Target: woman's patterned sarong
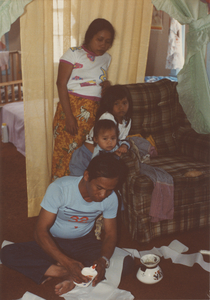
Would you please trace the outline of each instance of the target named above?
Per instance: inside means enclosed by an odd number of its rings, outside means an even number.
[[[58,103],[56,112],[53,123],[54,135],[55,142],[54,146],[54,150],[52,164],[52,181],[59,177],[65,176],[70,174],[69,167],[69,163],[72,155],[74,151],[84,143],[86,136],[94,125],[96,113],[99,105],[99,102],[69,94],[70,103],[72,112],[76,119],[78,124],[78,135],[73,136],[65,130],[65,121],[66,117],[60,102]]]

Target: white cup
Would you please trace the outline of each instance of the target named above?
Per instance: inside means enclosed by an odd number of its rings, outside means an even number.
[[[90,285],[95,277],[96,277],[97,273],[97,271],[95,269],[96,265],[93,266],[89,267],[87,267],[83,268],[81,272],[82,274],[83,275],[87,277],[88,277],[89,281],[88,282],[78,283],[74,282],[75,284],[76,285],[82,287],[86,287]]]

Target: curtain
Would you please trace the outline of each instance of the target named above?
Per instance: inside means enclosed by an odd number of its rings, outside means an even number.
[[[39,211],[39,206],[47,187],[50,183],[52,152],[53,142],[52,133],[53,111],[53,100],[55,95],[54,90],[55,83],[53,57],[53,1],[33,0],[27,7],[27,13],[20,17],[21,35],[21,54],[23,87],[24,103],[24,117],[25,135],[26,157],[26,173],[27,183],[28,205],[28,216],[38,215]]]
[[[24,8],[28,3],[32,1],[33,0],[0,0],[0,38],[7,32],[9,31],[12,23],[16,21],[18,17],[19,17],[23,14],[24,10]]]
[[[207,45],[210,40],[210,15],[208,13],[208,5],[198,0],[151,0],[158,10],[163,10],[183,25],[184,24],[189,24],[189,31],[186,36],[187,55],[186,56],[185,63],[178,75],[178,82],[177,89],[179,96],[179,100],[190,122],[192,127],[196,132],[205,134],[210,133],[210,87],[206,70],[205,59]]]
[[[130,83],[143,82],[145,73],[150,32],[152,9],[151,1],[145,0],[44,0],[33,0],[27,7],[26,13],[20,18],[21,38],[22,67],[23,83],[25,130],[26,156],[27,187],[28,199],[28,217],[39,215],[40,203],[50,182],[51,176],[51,165],[53,149],[53,139],[52,124],[55,108],[55,104],[58,100],[56,85],[56,81],[59,57],[71,46],[78,46],[83,42],[84,36],[88,26],[95,18],[101,17],[110,21],[116,29],[116,37],[113,46],[109,52],[113,58],[108,73],[108,79],[114,84],[118,83],[123,84]]]

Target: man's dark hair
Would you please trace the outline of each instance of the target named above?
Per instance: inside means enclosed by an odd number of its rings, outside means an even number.
[[[92,22],[89,26],[86,32],[85,36],[84,45],[88,46],[88,45],[92,39],[94,35],[103,30],[106,30],[110,32],[111,34],[111,44],[112,46],[115,36],[115,30],[111,23],[105,19],[101,18],[99,18],[92,21]]]
[[[87,168],[87,170],[89,174],[89,181],[100,177],[111,178],[119,178],[118,184],[117,187],[118,188],[122,185],[126,178],[128,171],[127,167],[123,160],[119,159],[114,153],[102,153],[91,160]]]
[[[119,132],[118,127],[116,123],[114,123],[114,121],[107,119],[101,119],[103,120],[99,120],[95,123],[94,128],[94,137],[98,137],[99,132],[101,131],[105,131],[113,129],[115,130],[117,138],[118,139]]]

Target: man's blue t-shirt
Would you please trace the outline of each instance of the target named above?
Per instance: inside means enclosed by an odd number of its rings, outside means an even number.
[[[42,201],[41,206],[46,210],[52,213],[57,214],[56,219],[53,225],[50,230],[51,233],[54,237],[65,238],[65,239],[82,237],[83,236],[90,232],[94,225],[95,220],[102,212],[104,218],[111,219],[116,217],[117,213],[118,202],[116,194],[113,191],[110,196],[106,198],[101,202],[86,202],[81,195],[78,185],[82,177],[65,176],[56,180],[56,181],[50,184]]]

